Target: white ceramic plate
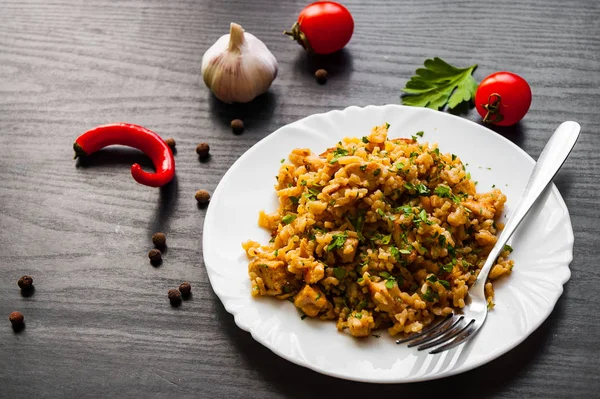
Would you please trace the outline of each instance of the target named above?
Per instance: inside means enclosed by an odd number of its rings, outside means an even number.
[[[225,175],[212,196],[204,223],[203,246],[205,264],[212,287],[240,328],[250,332],[256,340],[283,358],[321,373],[350,380],[383,383],[411,382],[438,378],[463,372],[495,359],[520,343],[536,329],[550,314],[563,290],[563,284],[569,279],[574,237],[567,207],[554,185],[533,209],[512,240],[515,265],[512,275],[496,283],[496,305],[479,334],[467,344],[438,355],[432,355],[399,345],[383,330],[380,338],[357,339],[337,331],[334,323],[302,318],[291,302],[270,298],[252,298],[250,292],[250,282],[247,273],[248,260],[241,246],[242,241],[253,239],[266,244],[270,237],[268,232],[257,226],[258,214],[261,209],[271,212],[278,208],[274,186],[281,160],[297,147],[307,147],[317,154],[332,146],[343,137],[367,135],[372,127],[386,122],[390,123],[389,137],[409,137],[419,131],[426,132],[419,141],[438,142],[441,151],[458,154],[477,183],[478,191],[489,191],[494,184],[508,196],[505,214],[509,216],[523,189],[534,164],[533,159],[511,142],[490,130],[470,121],[445,113],[420,108],[386,105],[387,106],[350,107],[343,110],[313,115],[283,127],[259,142],[240,157]]]

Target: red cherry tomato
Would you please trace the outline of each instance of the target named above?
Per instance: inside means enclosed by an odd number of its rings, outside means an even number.
[[[531,104],[532,94],[529,84],[521,77],[513,73],[504,71],[494,73],[485,78],[478,87],[475,98],[475,103],[477,110],[482,117],[484,122],[502,126],[509,126],[517,123],[525,116]]]
[[[354,25],[353,19],[349,11],[343,6],[335,2],[327,1],[320,1],[307,6],[303,9],[298,18],[291,31],[283,32],[291,36],[307,50],[319,54],[328,54],[342,49],[349,41],[353,33]]]

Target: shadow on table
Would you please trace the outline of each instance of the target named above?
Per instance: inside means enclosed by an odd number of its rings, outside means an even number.
[[[492,130],[501,135],[512,142],[516,145],[520,147],[523,145],[527,130],[525,126],[520,122],[512,126],[499,126],[482,123],[484,122],[479,122],[479,124]]]
[[[241,104],[241,103],[228,104],[217,99],[211,92],[209,101],[210,113],[212,119],[227,127],[226,131],[231,132],[230,124],[233,119],[241,119],[244,123],[244,130],[253,129],[259,129],[269,124],[271,118],[277,105],[277,97],[273,92],[268,91],[248,103]]]
[[[314,73],[319,69],[325,69],[328,74],[328,78],[347,78],[351,73],[353,69],[353,60],[352,55],[347,49],[343,49],[331,54],[324,55],[302,52],[300,52],[294,63],[295,70],[302,71],[313,80],[315,79]]]
[[[144,170],[152,172],[154,169],[153,164],[149,157],[137,150],[124,147],[115,147],[113,148],[107,148],[87,156],[78,158],[76,166],[79,168],[92,168],[96,166],[101,166],[113,169],[124,168],[130,169],[131,165],[138,163]],[[168,231],[169,220],[175,210],[178,199],[178,180],[176,174],[172,181],[163,187],[158,188],[159,192],[159,198],[157,208],[149,226],[151,233],[159,231]],[[133,180],[131,184],[137,184]]]
[[[123,165],[127,165],[128,169],[135,163],[137,163],[145,170],[149,171],[153,170],[153,164],[150,158],[141,152],[141,151],[125,147],[109,147],[111,148],[106,148],[89,155],[77,158],[76,168],[91,168],[97,166],[102,166],[112,168],[122,167]]]
[[[506,390],[514,379],[522,378],[523,371],[534,364],[546,345],[557,319],[564,317],[564,308],[560,299],[551,316],[520,345],[492,362],[470,371],[450,377],[426,382],[403,384],[371,384],[342,380],[320,374],[294,364],[279,357],[253,339],[250,334],[237,327],[231,315],[227,313],[221,304],[217,305],[218,317],[224,325],[222,330],[228,334],[230,340],[252,368],[258,371],[273,388],[285,396],[302,398],[331,396],[340,397],[376,397],[376,395],[390,395],[388,397],[402,397],[406,395],[417,398],[449,396],[440,393],[460,392],[460,397],[475,397],[480,398],[492,396]]]

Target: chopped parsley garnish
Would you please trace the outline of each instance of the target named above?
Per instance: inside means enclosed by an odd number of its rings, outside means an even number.
[[[390,273],[386,271],[383,271],[379,273],[379,276],[385,279],[388,279],[390,277]]]
[[[405,164],[401,162],[399,162],[395,164],[395,168],[398,170],[400,170],[404,168],[405,166]]]
[[[416,188],[413,183],[408,182],[403,185],[407,190],[416,190]]]
[[[421,183],[420,182],[417,186],[416,184],[416,188],[420,196],[426,196],[430,194],[430,192],[429,188],[425,185]]]
[[[391,234],[383,236],[382,235],[381,240],[382,244],[387,245],[391,240]]]
[[[448,264],[441,266],[442,270],[443,270],[448,273],[451,273],[453,269],[453,265],[452,263],[448,263]]]
[[[400,256],[400,252],[397,247],[393,246],[392,245],[389,249],[390,252],[394,258],[398,261],[400,261],[401,257]]]
[[[375,176],[377,176],[381,173],[381,169],[379,168],[377,169],[373,172],[374,177]]]
[[[327,247],[327,251],[331,251],[335,249],[342,248],[348,236],[348,234],[344,232],[345,233],[337,234],[333,235],[333,238],[331,242]]]
[[[389,129],[390,125],[390,124],[386,122],[386,129]]]
[[[340,157],[348,155],[348,150],[341,148],[336,148],[334,152],[333,153],[334,157],[329,162],[330,164],[334,164],[338,162],[338,160]]]
[[[293,214],[289,214],[285,216],[280,220],[285,224],[289,224],[295,220],[297,216]]]
[[[317,294],[317,296],[315,298],[315,300],[319,300],[321,296],[321,293]]]
[[[452,193],[452,190],[447,186],[443,185],[439,185],[439,186],[435,188],[434,193],[435,194],[442,198],[448,198],[452,199],[452,201],[456,203],[460,203],[460,198]]]
[[[383,218],[385,217],[385,213],[381,210],[383,209],[378,208],[376,211],[378,215],[382,217]]]
[[[300,184],[301,186],[305,186],[307,185],[307,181],[306,180],[302,180],[301,182],[300,180]]]
[[[419,216],[420,220],[427,224],[433,224],[431,223],[433,222],[429,221],[427,213],[423,208],[419,214]]]
[[[357,319],[361,319],[362,317],[362,313],[355,313],[354,317]]]
[[[278,249],[277,248],[274,252],[274,256],[277,257],[279,252],[278,253]]]
[[[386,288],[391,289],[394,287],[394,282],[397,280],[393,277],[391,276],[386,280],[385,284]]]
[[[432,291],[430,287],[428,287],[425,293],[422,293],[422,298],[429,302],[434,302],[435,299],[439,298],[439,296],[436,291]]]
[[[366,170],[368,165],[367,164],[363,164],[365,165],[362,165],[359,167],[361,171],[365,171]]]
[[[406,249],[401,249],[400,248],[399,253],[406,255],[410,255],[412,252],[410,250]]]
[[[363,136],[362,138],[362,142],[366,144],[369,144],[370,143],[367,137],[368,136]]]
[[[285,159],[281,159],[280,163],[284,163],[285,161]]]
[[[342,268],[334,268],[334,273],[335,277],[339,280],[343,279],[346,275],[346,270]]]
[[[421,137],[423,137],[424,133],[423,131],[420,131],[416,133],[416,136]]]
[[[402,211],[405,215],[409,216],[412,215],[412,206],[408,205],[399,206],[401,207],[396,208],[396,211]]]
[[[361,277],[357,279],[358,284],[359,283],[362,283],[364,280],[365,279]]]
[[[289,198],[291,202],[295,205],[297,205],[299,202],[299,197],[294,196],[290,196]]]
[[[435,275],[431,275],[427,277],[426,280],[432,283],[438,282],[447,289],[450,288],[450,284],[448,281],[439,279]]]
[[[452,161],[455,161],[457,157],[455,154],[451,154],[452,158]]]
[[[510,245],[506,244],[506,246],[505,244],[503,248],[505,251],[509,251],[511,253],[513,252],[513,248]]]

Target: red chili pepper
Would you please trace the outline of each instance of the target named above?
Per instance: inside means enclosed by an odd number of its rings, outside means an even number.
[[[85,155],[89,155],[109,145],[123,145],[132,147],[140,150],[150,157],[157,173],[150,173],[143,171],[139,164],[133,164],[131,168],[131,174],[138,183],[154,187],[159,187],[168,183],[173,179],[175,171],[175,164],[173,155],[171,150],[161,137],[157,134],[141,126],[124,123],[115,123],[96,127],[86,132],[77,138],[74,143],[75,158]]]

